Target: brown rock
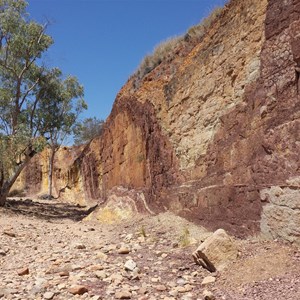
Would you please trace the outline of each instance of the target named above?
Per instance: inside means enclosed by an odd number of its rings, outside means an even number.
[[[87,287],[86,287],[82,285],[77,285],[70,287],[68,290],[71,294],[76,295],[83,295],[83,294],[88,292],[88,291]]]
[[[130,292],[127,290],[124,290],[116,292],[115,297],[118,299],[131,299],[131,295],[132,296]]]
[[[7,251],[0,249],[0,256],[6,256]]]
[[[65,270],[64,270],[60,272],[59,271],[59,276],[64,277],[68,277],[69,275],[69,271]]]
[[[75,249],[82,250],[86,249],[86,246],[83,244],[76,244],[74,247]]]
[[[159,285],[155,286],[155,287],[157,291],[165,291],[167,289],[165,285]]]
[[[129,248],[124,246],[125,247],[121,247],[118,251],[118,254],[129,254],[130,253],[130,249]]]
[[[3,230],[3,234],[8,236],[11,237],[16,237],[16,234],[14,232],[5,230],[4,232]]]
[[[29,273],[29,268],[28,267],[24,267],[24,268],[18,270],[17,273],[19,276],[28,275]]]

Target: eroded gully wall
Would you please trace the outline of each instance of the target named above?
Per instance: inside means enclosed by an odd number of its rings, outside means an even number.
[[[66,187],[61,193],[61,197],[81,201],[96,201],[100,203],[117,202],[143,212],[156,212],[168,209],[214,229],[220,226],[241,237],[261,230],[268,235],[299,242],[300,217],[299,212],[300,193],[299,142],[299,95],[300,49],[299,0],[232,0],[200,41],[180,44],[173,55],[147,75],[137,88],[135,76],[131,78],[119,93],[100,139],[95,140],[80,154],[72,155],[72,162],[56,182],[56,190]],[[57,159],[57,168],[62,164]]]

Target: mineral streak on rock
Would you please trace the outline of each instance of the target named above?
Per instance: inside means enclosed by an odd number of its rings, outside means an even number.
[[[96,202],[105,204],[110,199],[119,199],[125,206],[141,212],[152,213],[164,210],[171,210],[212,229],[223,228],[232,234],[243,236],[257,232],[261,229],[270,236],[279,237],[299,244],[299,217],[300,169],[299,165],[300,141],[300,102],[299,98],[300,50],[300,4],[298,0],[231,0],[217,19],[213,21],[200,41],[186,41],[179,44],[167,61],[163,61],[136,85],[136,77],[132,76],[118,94],[111,113],[106,121],[102,136],[83,148],[62,149],[56,159],[54,184],[56,196],[82,203]],[[15,188],[34,194],[46,193],[47,187],[47,153],[43,152],[25,171]],[[273,190],[279,187],[283,194],[274,199]],[[286,225],[290,230],[282,230]]]

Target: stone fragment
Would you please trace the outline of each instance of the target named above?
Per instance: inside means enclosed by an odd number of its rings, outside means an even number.
[[[165,291],[167,289],[165,285],[158,285],[155,287],[157,291]]]
[[[52,298],[56,295],[52,292],[46,292],[45,294],[44,292],[43,298],[49,300],[54,299]]]
[[[186,291],[185,287],[183,286],[178,286],[176,289],[177,292],[181,293],[185,293]]]
[[[16,234],[15,233],[11,231],[6,230],[2,232],[4,233],[3,234],[8,236],[11,237],[16,237]]]
[[[107,277],[107,273],[105,271],[101,270],[99,271],[95,271],[94,273],[97,278],[102,279],[106,278]]]
[[[59,290],[67,289],[66,288],[66,284],[64,283],[62,283],[57,286]]]
[[[118,250],[118,254],[129,254],[130,253],[130,249],[128,247],[124,246],[122,247]]]
[[[19,276],[28,275],[29,273],[29,269],[26,267],[23,268],[18,270],[17,273]]]
[[[211,272],[215,272],[217,270],[222,270],[229,262],[234,261],[238,255],[238,251],[235,240],[229,236],[223,229],[219,229],[216,231],[202,243],[192,255],[196,263],[200,265],[205,268]]]
[[[59,276],[64,277],[68,277],[69,275],[69,271],[65,270],[61,270],[63,271],[59,272]]]
[[[134,270],[133,270],[131,279],[134,280],[140,280],[140,274],[139,276],[140,270],[140,269],[136,267]]]
[[[77,244],[73,247],[76,249],[82,250],[87,248],[86,247],[84,244]]]
[[[125,270],[129,271],[133,271],[137,266],[135,262],[131,259],[129,261],[128,259],[124,265]]]
[[[71,294],[76,295],[83,295],[83,294],[88,292],[88,290],[85,286],[81,285],[75,285],[73,286],[68,290]]]
[[[95,271],[102,270],[104,269],[103,265],[97,264],[99,265],[92,265],[90,268],[91,271]]]
[[[94,295],[91,299],[92,300],[101,300],[102,298],[102,297],[98,295]]]
[[[215,300],[215,297],[211,291],[205,290],[203,292],[204,300]]]
[[[132,240],[133,236],[133,234],[130,234],[126,235],[124,239],[125,241],[129,241]]]
[[[92,300],[101,300],[102,298],[102,297],[98,295],[94,295],[91,299]]]
[[[131,299],[131,295],[130,291],[126,290],[122,290],[117,292],[116,293],[115,295],[117,299]]]
[[[193,286],[189,284],[186,284],[184,287],[186,292],[190,292],[193,288]]]
[[[185,285],[186,284],[186,280],[183,278],[181,277],[177,279],[177,284],[180,285]]]
[[[215,282],[216,280],[217,279],[213,276],[208,276],[204,278],[201,284],[203,285],[207,285]]]
[[[106,261],[108,257],[106,254],[100,251],[100,252],[97,253],[97,258],[103,261]]]

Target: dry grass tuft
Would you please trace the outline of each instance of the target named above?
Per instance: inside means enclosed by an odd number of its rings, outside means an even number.
[[[188,29],[187,33],[183,36],[179,36],[167,39],[156,46],[152,54],[147,55],[142,61],[137,70],[134,74],[134,88],[138,88],[145,76],[153,70],[164,61],[169,62],[174,58],[177,49],[180,44],[192,42],[200,40],[206,33],[214,21],[222,14],[223,8],[217,6],[208,17],[204,19],[198,24]]]

